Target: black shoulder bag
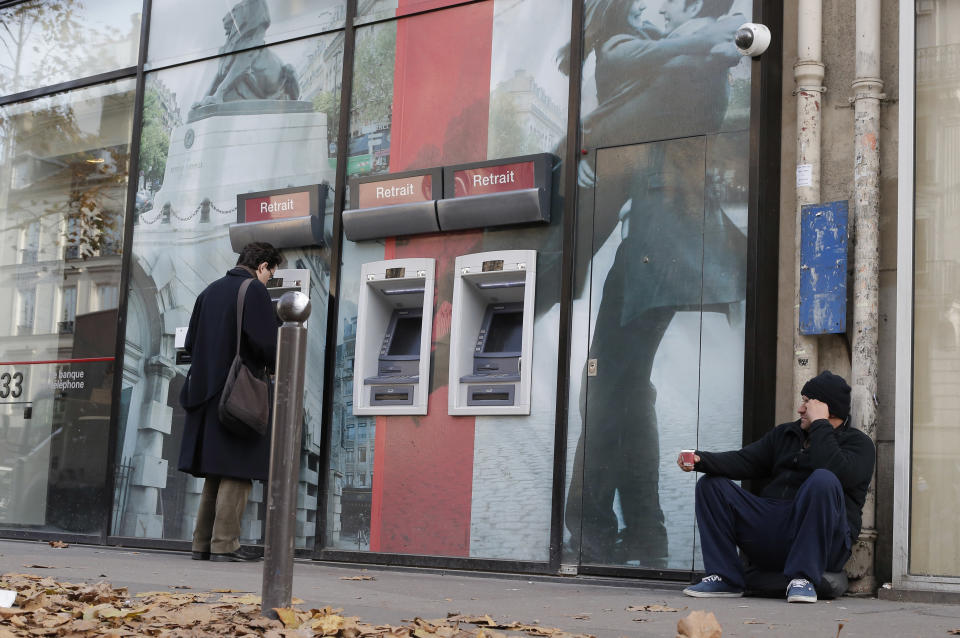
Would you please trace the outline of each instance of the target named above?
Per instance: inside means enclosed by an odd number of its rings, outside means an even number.
[[[237,348],[221,396],[218,409],[220,422],[230,433],[243,438],[258,438],[267,432],[269,425],[269,397],[268,384],[266,379],[253,373],[242,361],[240,354],[240,344],[242,336],[242,322],[244,298],[252,279],[247,279],[241,284],[237,299]]]

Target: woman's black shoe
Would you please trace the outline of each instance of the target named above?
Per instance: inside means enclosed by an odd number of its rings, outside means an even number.
[[[261,559],[261,555],[257,552],[251,551],[242,547],[233,552],[227,553],[210,553],[210,560],[216,562],[235,562],[258,561]]]
[[[192,551],[192,556],[190,557],[194,560],[210,560],[211,555],[209,551]]]

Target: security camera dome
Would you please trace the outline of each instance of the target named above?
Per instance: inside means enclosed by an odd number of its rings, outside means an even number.
[[[737,49],[741,55],[755,57],[765,53],[771,42],[771,34],[769,29],[765,25],[754,23],[745,23],[735,32],[734,41]]]

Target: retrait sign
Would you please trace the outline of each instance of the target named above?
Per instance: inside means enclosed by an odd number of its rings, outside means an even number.
[[[372,208],[381,206],[430,201],[434,199],[433,182],[433,174],[423,174],[394,179],[359,183],[355,186],[358,190],[358,208]]]
[[[273,190],[238,194],[237,199],[237,223],[242,223],[274,221],[314,216],[319,214],[321,203],[320,185],[299,186]]]
[[[464,169],[454,171],[454,197],[481,195],[533,188],[537,186],[534,161],[521,162]]]
[[[377,209],[383,207],[397,205],[415,205],[434,201],[442,197],[443,175],[441,167],[377,175],[354,178],[350,179],[350,208],[354,210]]]
[[[307,216],[311,214],[310,197],[310,191],[304,191],[247,199],[244,203],[244,214],[246,222],[262,221]]]
[[[230,244],[235,252],[240,252],[244,246],[251,242],[267,242],[278,248],[289,248],[324,245],[323,218],[329,187],[325,184],[311,185],[237,194],[236,222],[229,227]]]

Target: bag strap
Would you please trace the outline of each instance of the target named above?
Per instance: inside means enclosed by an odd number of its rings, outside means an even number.
[[[238,291],[237,302],[237,335],[236,356],[239,356],[240,350],[240,345],[242,333],[242,320],[245,294],[254,278],[244,279]]]

